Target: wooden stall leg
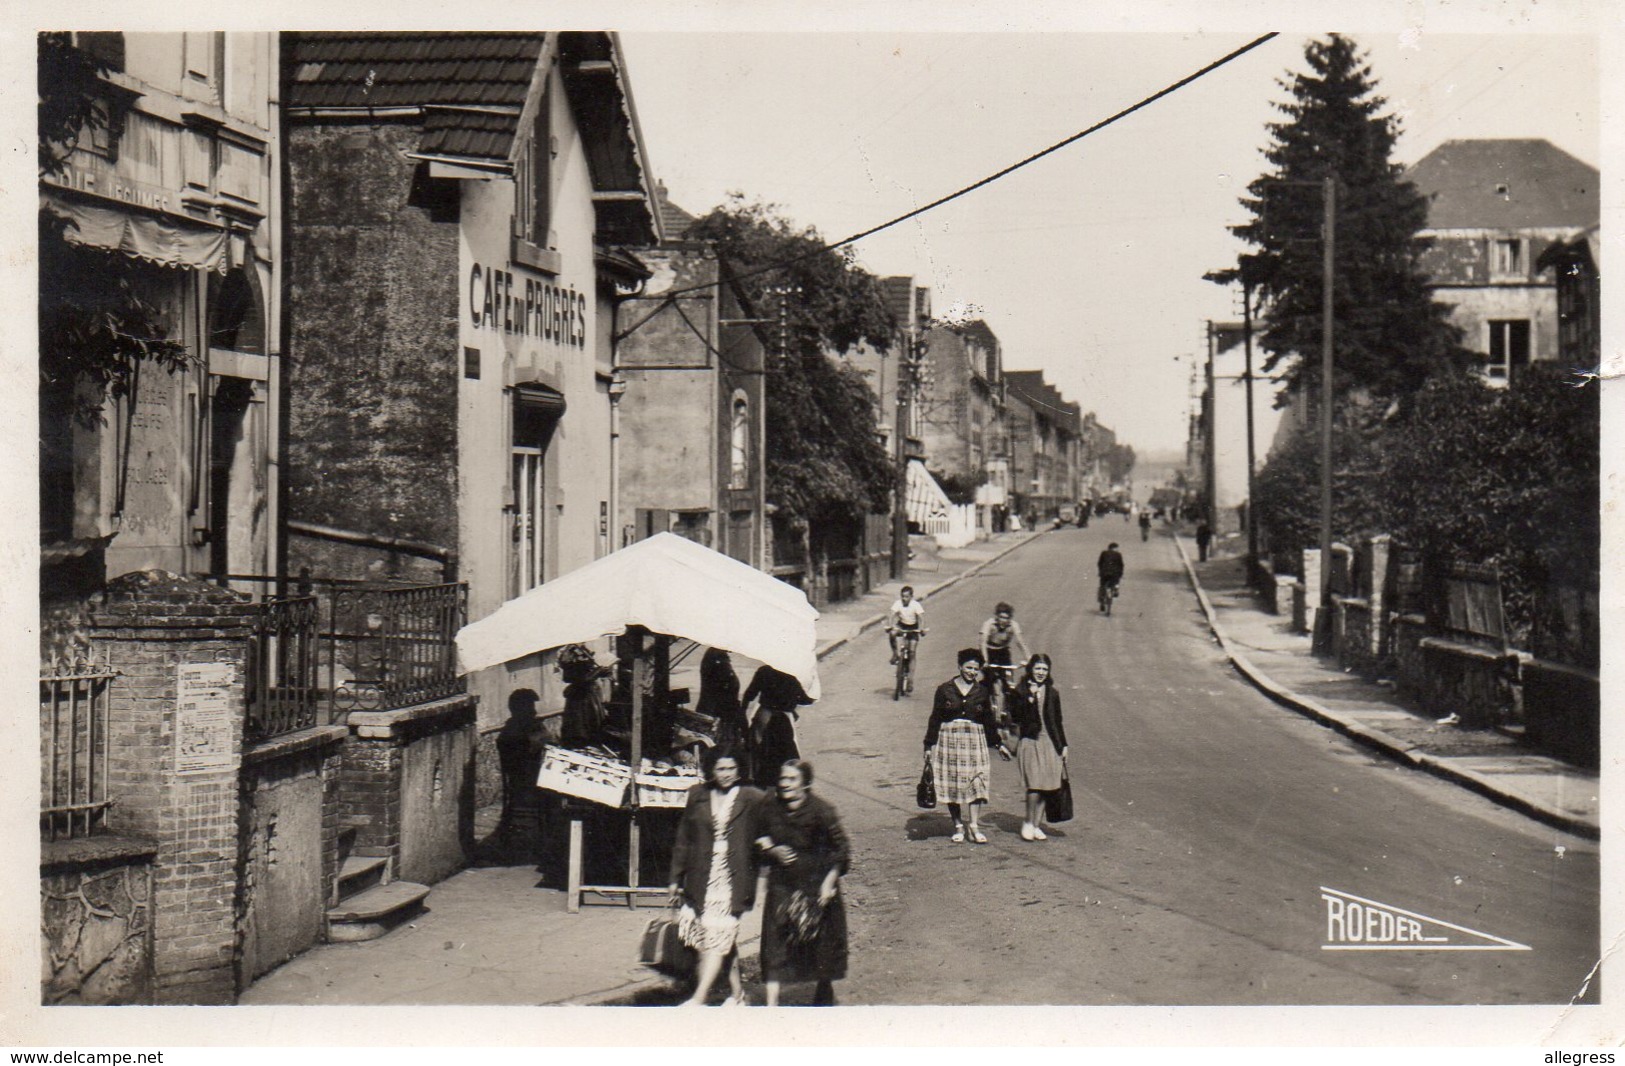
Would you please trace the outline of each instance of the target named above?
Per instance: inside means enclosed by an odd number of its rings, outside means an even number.
[[[572,817],[570,821],[567,867],[567,913],[578,913],[581,907],[581,898],[583,851],[583,824],[580,817]]]
[[[634,889],[640,887],[640,835],[639,812],[634,808],[630,813],[628,876],[627,885]],[[627,893],[628,907],[635,910],[637,893],[633,891]]]

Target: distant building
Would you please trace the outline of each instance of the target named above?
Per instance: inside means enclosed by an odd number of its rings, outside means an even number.
[[[1043,370],[1005,371],[1006,397],[1006,419],[1011,458],[1011,477],[1020,513],[1036,512],[1042,519],[1054,515],[1064,503],[1075,503],[1081,497],[1081,480],[1079,475],[1081,418],[1078,405],[1067,400],[1044,380]]]
[[[1001,346],[994,332],[980,319],[957,324],[933,324],[926,334],[929,367],[919,403],[921,440],[927,467],[952,495],[976,486],[980,529],[991,529],[994,508],[1004,507],[1010,491],[1010,447],[1004,422],[1005,405]]]
[[[1566,366],[1590,371],[1600,366],[1600,314],[1599,229],[1594,225],[1570,241],[1549,245],[1535,265],[1539,271],[1553,271],[1556,286],[1559,325],[1558,336],[1558,357]]]
[[[618,402],[617,498],[620,530],[617,547],[660,531],[673,531],[759,568],[765,567],[764,352],[754,320],[710,243],[685,237],[694,218],[666,198],[663,186],[659,191],[666,240],[637,254],[652,276],[620,309],[622,337],[616,347],[616,386],[625,389]]]
[[[1540,139],[1448,140],[1420,160],[1404,176],[1428,199],[1428,224],[1420,235],[1433,243],[1421,259],[1436,298],[1452,307],[1452,321],[1463,330],[1465,346],[1485,356],[1484,373],[1491,382],[1507,383],[1529,362],[1557,359],[1560,348],[1556,283],[1551,269],[1541,267],[1543,253],[1553,244],[1569,241],[1599,221],[1599,171]]]
[[[130,394],[104,403],[94,424],[74,420],[69,409],[86,384],[65,375],[41,380],[40,449],[42,584],[48,593],[84,592],[129,571],[158,568],[178,573],[266,573],[274,563],[280,399],[280,197],[276,98],[277,36],[265,33],[93,33],[72,34],[75,48],[108,64],[94,91],[103,124],[61,148],[62,171],[39,178],[41,216],[64,226],[61,237],[41,242],[41,329],[75,337],[84,324],[120,310],[132,292],[155,310],[163,339],[180,343],[189,365],[173,372],[142,362]]]
[[[290,448],[287,467],[290,571],[308,564],[318,576],[431,578],[448,569],[468,585],[468,621],[486,616],[506,601],[611,552],[620,520],[611,484],[617,305],[643,287],[650,273],[628,249],[656,244],[660,234],[654,192],[617,38],[598,32],[472,33],[299,33],[283,38],[288,194]],[[511,693],[524,688],[540,693],[544,711],[562,706],[558,678],[538,656],[470,678],[487,738],[506,715]]]

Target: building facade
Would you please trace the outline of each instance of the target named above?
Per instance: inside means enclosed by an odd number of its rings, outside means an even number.
[[[453,574],[468,585],[468,619],[474,621],[533,587],[609,553],[620,525],[613,485],[614,349],[617,307],[644,284],[649,273],[626,248],[656,244],[660,225],[619,44],[610,33],[298,33],[286,35],[284,60],[289,168],[290,319],[289,567],[340,577],[432,578]],[[544,712],[563,704],[556,673],[537,656],[471,677],[486,734],[501,723],[515,691],[538,692]]]
[[[926,332],[928,370],[918,399],[920,435],[926,466],[952,496],[970,489],[976,493],[980,529],[990,530],[996,510],[1009,494],[1010,447],[1004,413],[1005,407],[1001,345],[992,330],[980,319],[952,324],[934,323]]]
[[[280,262],[279,116],[276,101],[277,37],[266,33],[99,33],[49,35],[72,46],[61,54],[42,38],[41,64],[95,60],[94,118],[71,143],[49,146],[55,161],[41,171],[41,507],[42,581],[46,595],[83,591],[129,571],[159,568],[176,573],[263,573],[272,565],[277,514],[280,381]],[[72,369],[85,350],[121,348],[116,332],[98,325],[109,318],[166,357],[137,359],[122,345],[131,372],[122,395],[103,396]]]
[[[619,546],[661,531],[673,531],[757,568],[765,568],[765,440],[764,351],[751,310],[746,307],[710,243],[683,239],[693,218],[663,197],[661,203],[666,238],[659,246],[637,253],[652,274],[638,293],[621,304],[614,387],[619,392],[615,459]]]
[[[1023,516],[1037,516],[1040,521],[1056,514],[1061,506],[1081,499],[1080,456],[1081,415],[1077,404],[1068,401],[1045,381],[1042,370],[1023,371],[1006,371],[1006,417],[1011,458],[1011,477],[1019,510]]]
[[[1540,265],[1545,250],[1599,223],[1598,170],[1539,139],[1448,140],[1408,169],[1405,177],[1428,199],[1428,225],[1419,235],[1432,243],[1421,259],[1436,298],[1452,307],[1452,321],[1463,330],[1463,344],[1484,357],[1484,373],[1492,383],[1506,384],[1531,362],[1557,359],[1560,329],[1555,277]]]

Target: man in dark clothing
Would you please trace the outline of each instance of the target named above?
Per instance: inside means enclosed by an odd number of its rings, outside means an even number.
[[[1213,536],[1213,531],[1206,521],[1201,521],[1196,530],[1195,537],[1199,552],[1199,561],[1207,561]]]
[[[1116,542],[1111,542],[1108,547],[1100,553],[1097,563],[1097,570],[1100,583],[1101,599],[1103,610],[1106,602],[1105,598],[1108,594],[1114,597],[1117,593],[1117,588],[1124,573],[1124,561]]]

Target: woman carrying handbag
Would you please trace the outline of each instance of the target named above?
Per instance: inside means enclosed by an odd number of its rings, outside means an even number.
[[[1043,821],[1060,822],[1071,819],[1071,799],[1066,767],[1067,746],[1060,700],[1054,683],[1050,656],[1040,653],[1032,657],[1027,666],[1026,675],[1013,693],[1012,718],[1018,728],[1017,759],[1025,789],[1025,819],[1019,832],[1023,840],[1042,841],[1048,839],[1042,828]]]

